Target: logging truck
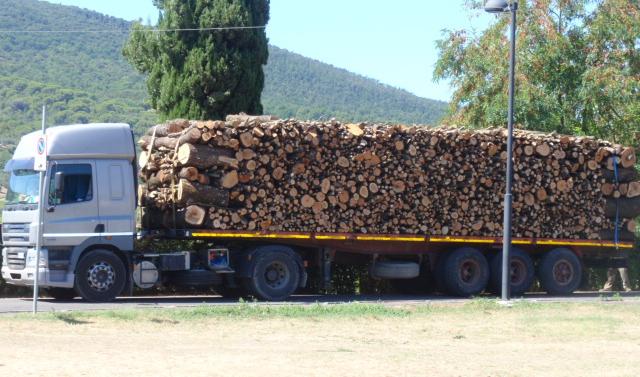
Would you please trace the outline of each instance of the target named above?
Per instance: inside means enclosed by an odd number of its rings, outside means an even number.
[[[23,136],[5,170],[10,175],[2,226],[2,277],[11,285],[32,286],[37,271],[39,283],[55,299],[70,299],[79,296],[88,301],[107,301],[119,296],[132,294],[135,287],[145,289],[163,284],[209,287],[227,298],[249,295],[265,300],[284,300],[301,288],[312,286],[320,291],[330,289],[334,265],[366,266],[372,278],[390,280],[392,285],[403,292],[425,292],[432,286],[442,293],[459,296],[471,296],[498,290],[501,285],[501,238],[484,236],[448,236],[439,234],[388,234],[289,232],[255,230],[147,229],[137,220],[138,170],[134,137],[128,124],[90,124],[52,127],[46,130],[46,143],[42,144],[43,134],[36,132]],[[623,262],[625,254],[634,246],[632,240],[527,238],[513,237],[510,262],[511,295],[522,295],[530,289],[536,278],[545,292],[555,295],[570,294],[580,286],[586,266],[593,264],[615,266]],[[137,251],[138,239],[153,239],[156,243],[188,239],[191,250],[164,252]],[[39,191],[39,174],[34,168],[43,147],[46,155],[43,192]],[[630,201],[625,210],[638,212],[638,204]],[[38,238],[41,251],[36,261]]]

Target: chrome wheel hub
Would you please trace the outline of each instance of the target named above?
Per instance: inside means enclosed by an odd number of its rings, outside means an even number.
[[[87,280],[91,288],[97,291],[102,292],[106,291],[114,285],[115,281],[115,272],[113,267],[109,264],[103,261],[94,264],[89,267],[87,271]]]

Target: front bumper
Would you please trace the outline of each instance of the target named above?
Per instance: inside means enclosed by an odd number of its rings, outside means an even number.
[[[8,257],[9,249],[6,247],[3,251],[3,260],[7,262],[3,264],[1,270],[2,278],[9,284],[19,286],[33,286],[36,271],[35,264],[35,249],[28,249],[23,253],[16,253]],[[66,270],[56,269],[50,269],[48,263],[48,251],[42,248],[40,258],[40,265],[38,279],[39,286],[46,287],[51,287],[72,288],[75,276]],[[19,257],[25,257],[21,261]]]
[[[60,270],[52,270],[40,266],[38,283],[40,287],[50,287],[73,288],[74,275]],[[21,270],[12,270],[8,267],[3,266],[1,270],[2,277],[6,282],[7,284],[19,286],[34,286],[35,267],[26,267]]]

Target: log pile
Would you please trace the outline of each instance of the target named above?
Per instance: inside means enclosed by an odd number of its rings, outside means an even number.
[[[142,151],[139,160],[141,178],[140,197],[144,209],[143,226],[154,228],[202,228],[218,230],[233,230],[415,234],[459,236],[501,236],[506,157],[506,131],[501,129],[474,131],[446,127],[432,128],[413,126],[279,120],[266,116],[233,115],[222,121],[198,121],[176,120],[153,127],[139,141]],[[617,213],[619,234],[628,238],[636,224],[630,219],[640,214],[640,181],[634,168],[636,156],[633,149],[586,137],[573,137],[516,130],[513,200],[513,237],[611,239]]]

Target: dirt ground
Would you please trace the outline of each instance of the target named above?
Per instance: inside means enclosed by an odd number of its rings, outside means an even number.
[[[66,317],[32,320],[28,316],[0,318],[0,375],[5,376],[296,376],[619,376],[639,375],[640,371],[640,305],[620,303],[551,305],[526,308],[465,307],[424,309],[405,308],[410,314],[405,316],[363,315],[293,317],[215,316],[195,320],[176,318],[164,311],[152,311],[135,319],[102,316]]]

